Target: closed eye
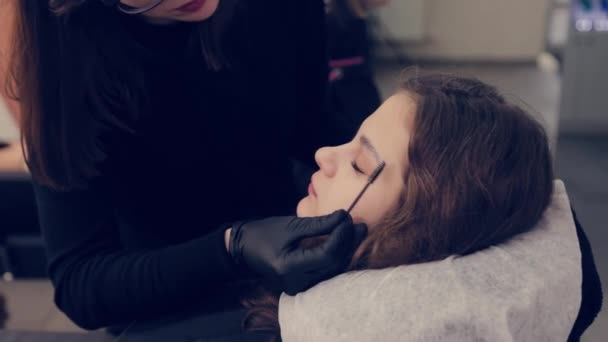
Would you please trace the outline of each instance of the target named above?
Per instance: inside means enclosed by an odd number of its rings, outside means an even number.
[[[364,173],[358,166],[355,161],[352,161],[351,164],[353,168],[357,173],[364,174]]]

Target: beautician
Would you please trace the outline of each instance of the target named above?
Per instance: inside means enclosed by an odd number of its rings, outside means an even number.
[[[344,210],[319,219],[290,217],[298,197],[289,159],[311,160],[318,146],[334,143],[326,132],[331,131],[321,113],[327,70],[324,47],[322,0],[291,1],[201,0],[13,0],[18,15],[11,63],[13,94],[20,100],[23,138],[29,167],[34,181],[42,229],[49,259],[49,272],[54,285],[56,304],[78,325],[89,330],[168,314],[194,304],[213,312],[238,301],[239,283],[256,278],[288,293],[294,294],[342,271],[365,234],[365,227],[354,225]],[[299,239],[330,234],[326,244],[308,252],[298,248]]]

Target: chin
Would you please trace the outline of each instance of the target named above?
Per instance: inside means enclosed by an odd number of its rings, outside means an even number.
[[[297,217],[313,217],[318,215],[315,215],[315,210],[313,210],[312,204],[309,197],[308,196],[304,198],[298,203],[296,210],[296,213]]]
[[[188,22],[197,22],[206,20],[213,16],[217,10],[219,5],[219,0],[207,0],[201,9],[196,12],[185,15],[178,20]]]

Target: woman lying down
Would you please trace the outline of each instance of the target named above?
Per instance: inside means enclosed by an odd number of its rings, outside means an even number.
[[[552,162],[546,136],[542,127],[521,108],[508,102],[494,88],[476,80],[437,74],[408,77],[401,89],[364,122],[353,140],[341,146],[319,149],[315,157],[320,169],[312,177],[308,195],[297,206],[298,216],[321,216],[340,209],[351,209],[353,221],[369,225],[368,235],[354,255],[348,270],[384,269],[379,271],[354,272],[329,280],[295,297],[265,291],[245,301],[248,313],[245,323],[247,330],[268,332],[285,341],[340,341],[485,340],[498,341],[501,327],[517,323],[517,311],[511,312],[488,327],[479,327],[463,318],[462,326],[448,318],[451,309],[466,312],[490,310],[482,300],[476,303],[465,298],[463,291],[444,293],[454,279],[476,277],[477,270],[467,270],[468,274],[452,274],[455,269],[439,264],[428,279],[428,292],[418,293],[414,301],[389,296],[382,291],[416,291],[406,276],[426,263],[442,261],[449,264],[458,256],[476,255],[532,229],[538,222],[551,201],[553,188]],[[500,279],[495,277],[484,280],[483,293],[501,288]],[[441,327],[423,326],[438,316],[446,316]],[[313,248],[321,241],[308,239],[306,246]],[[502,282],[514,286],[519,282],[506,278]],[[504,269],[504,275],[517,273],[517,269]],[[525,331],[525,327],[517,326],[513,330]],[[432,303],[435,298],[443,303]],[[496,299],[502,295],[496,290]]]

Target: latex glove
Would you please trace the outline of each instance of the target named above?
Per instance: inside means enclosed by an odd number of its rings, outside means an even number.
[[[345,270],[354,252],[367,235],[367,227],[363,225],[354,225],[350,216],[343,209],[327,216],[307,218],[289,217],[274,217],[256,221],[240,222],[233,225],[229,245],[229,252],[237,265],[265,278],[274,287],[285,292],[290,295],[303,291]],[[320,245],[311,249],[300,248],[299,243],[302,239],[321,236],[329,235],[328,239]]]

